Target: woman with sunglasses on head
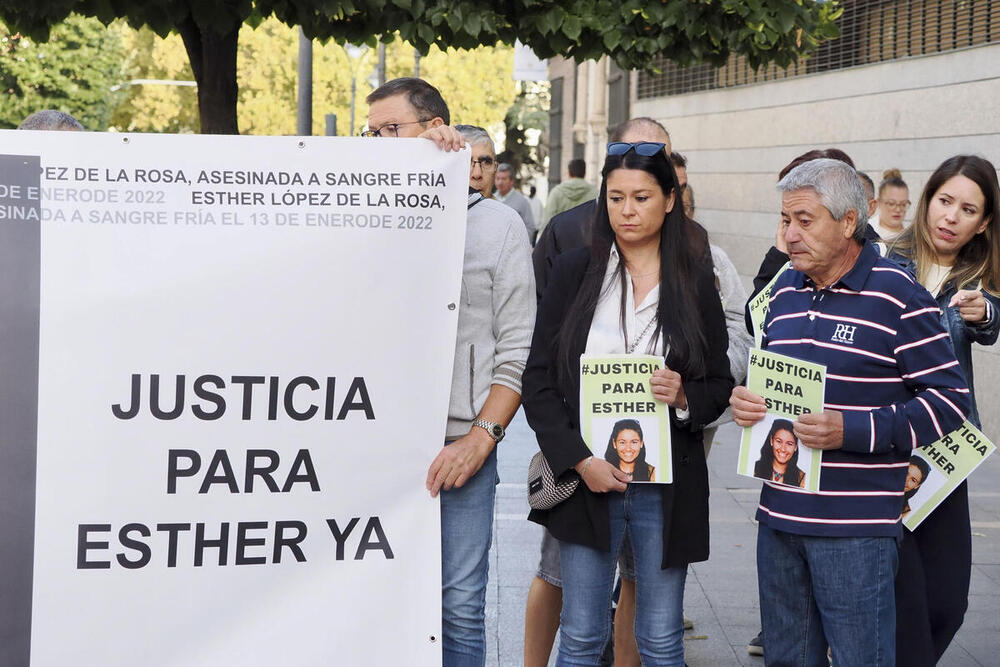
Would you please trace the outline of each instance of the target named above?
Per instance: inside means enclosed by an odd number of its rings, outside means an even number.
[[[609,636],[609,609],[619,551],[627,531],[633,548],[637,588],[635,634],[643,665],[683,665],[682,599],[687,564],[708,559],[708,483],[701,428],[723,413],[733,383],[728,366],[726,325],[714,279],[706,231],[683,214],[676,176],[661,143],[609,143],[590,246],[559,255],[539,306],[531,350],[523,378],[523,406],[540,446],[557,479],[578,475],[582,481],[571,497],[547,511],[533,510],[529,518],[546,526],[560,542],[564,593],[558,665],[596,665]],[[602,355],[630,353],[664,355],[666,367],[650,377],[650,388],[670,419],[673,484],[631,484],[629,475],[591,452],[579,431],[580,356],[585,353]]]
[[[975,400],[971,345],[994,345],[1000,331],[1000,213],[1000,187],[993,164],[977,155],[960,155],[947,159],[933,172],[923,190],[911,225],[891,244],[889,257],[896,260],[932,293],[940,308],[939,317],[950,335],[955,354],[967,380],[973,405],[967,418],[978,427],[980,423]],[[962,483],[912,532],[905,529],[896,581],[897,615],[897,661],[899,665],[933,665],[939,660],[962,624],[967,605],[971,570],[971,533],[967,485]]]

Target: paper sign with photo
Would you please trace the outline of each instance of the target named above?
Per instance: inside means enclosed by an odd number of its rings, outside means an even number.
[[[997,448],[982,432],[966,420],[958,429],[931,444],[915,449],[912,454],[905,485],[902,515],[904,525],[912,531],[963,481]]]
[[[661,483],[672,483],[671,448],[668,406],[653,397],[649,382],[652,373],[664,367],[664,358],[650,355],[582,355],[581,360],[581,430],[585,441],[595,456],[606,460],[633,475],[632,482]]]
[[[767,416],[755,425],[743,429],[737,470],[739,474],[768,480],[773,483],[788,485],[812,491],[819,490],[822,452],[800,445],[792,425],[799,415],[822,412],[825,386],[825,366],[754,348],[751,352],[746,386],[750,391],[764,398],[767,403]]]

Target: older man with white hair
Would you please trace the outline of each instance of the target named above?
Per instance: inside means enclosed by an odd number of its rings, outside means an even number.
[[[474,125],[460,124],[454,126],[454,129],[461,133],[468,143],[471,149],[470,188],[476,190],[486,198],[492,198],[497,166],[497,162],[494,143],[488,132],[484,128]]]
[[[961,424],[970,405],[967,386],[939,318],[937,304],[926,290],[864,240],[868,202],[854,168],[837,160],[819,159],[800,164],[781,180],[783,232],[792,266],[777,279],[763,327],[763,349],[827,366],[824,412],[798,416],[793,426],[801,445],[822,451],[823,465],[818,493],[768,482],[764,483],[756,516],[759,523],[757,548],[758,576],[765,656],[769,665],[826,665],[829,646],[834,664],[892,667],[895,661],[895,624],[894,579],[897,568],[904,485],[911,449],[931,443]],[[751,426],[766,417],[765,399],[737,386],[731,398],[734,417],[740,426]]]

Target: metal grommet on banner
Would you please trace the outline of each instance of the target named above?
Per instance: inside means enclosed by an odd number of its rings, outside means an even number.
[[[451,310],[455,310],[456,308],[456,304],[454,303],[449,303],[448,305],[448,309]]]
[[[433,635],[430,636],[430,641],[433,643],[437,641],[437,638]]]
[[[123,144],[124,143],[129,143],[129,137],[125,136],[126,137],[122,137]]]
[[[304,148],[305,146],[305,142],[303,141],[299,141],[298,143],[298,147],[300,148]]]

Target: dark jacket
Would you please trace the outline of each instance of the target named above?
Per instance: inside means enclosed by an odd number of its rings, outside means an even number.
[[[532,253],[537,295],[540,300],[548,281],[552,267],[557,256],[570,250],[588,245],[590,227],[596,206],[596,200],[591,200],[558,214],[545,226]]]
[[[726,406],[733,385],[727,354],[728,340],[723,312],[711,270],[702,272],[695,286],[706,324],[708,358],[706,377],[683,381],[691,417],[683,424],[671,419],[672,457],[674,484],[660,486],[664,516],[662,568],[706,560],[709,553],[708,478],[701,429],[720,415]],[[527,418],[556,477],[577,474],[572,466],[592,454],[581,436],[579,425],[579,377],[576,373],[561,381],[556,371],[555,346],[560,328],[574,300],[590,261],[589,248],[580,248],[560,255],[555,264],[538,312],[531,350],[523,378],[522,400]],[[609,522],[606,495],[593,493],[582,482],[571,497],[548,511],[532,511],[528,519],[546,526],[555,538],[606,551],[610,549]],[[587,331],[573,343],[572,355],[575,359],[584,352]]]
[[[996,343],[1000,329],[1000,300],[984,290],[982,292],[989,305],[987,318],[985,322],[973,324],[966,321],[961,317],[958,307],[949,307],[949,303],[957,290],[955,285],[949,283],[942,288],[936,299],[941,312],[940,319],[942,324],[949,333],[956,358],[968,384],[972,406],[967,419],[980,428],[980,421],[976,404],[972,358],[972,343],[977,343],[984,346]],[[914,261],[891,251],[887,257],[896,262],[916,279],[917,275],[917,268]],[[962,289],[974,289],[975,285],[969,285]]]

